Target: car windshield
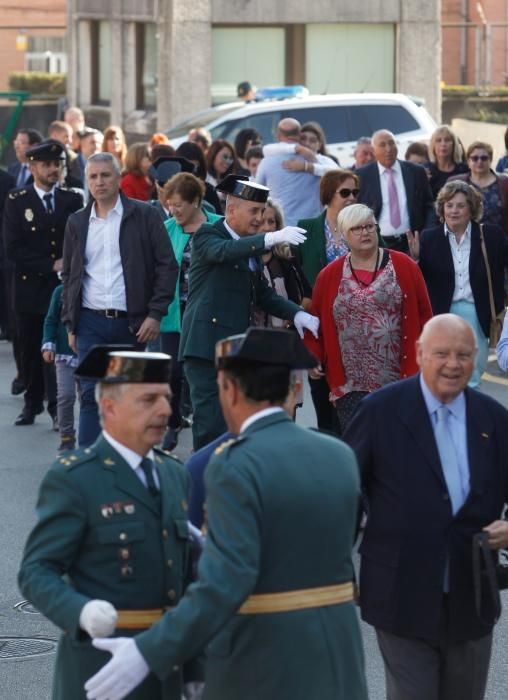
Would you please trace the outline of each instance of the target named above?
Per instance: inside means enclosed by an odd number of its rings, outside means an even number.
[[[339,105],[285,108],[281,104],[281,108],[273,111],[255,113],[238,119],[230,119],[210,130],[214,140],[221,138],[234,142],[236,136],[242,128],[255,128],[261,135],[264,143],[274,142],[276,138],[276,127],[281,118],[295,117],[302,124],[308,121],[318,122],[325,132],[328,143],[343,143],[355,141],[362,136],[369,135],[381,128],[385,128],[397,135],[418,129],[419,125],[415,118],[402,106],[390,104],[373,104],[351,105]]]
[[[207,127],[208,124],[218,118],[226,115],[230,112],[238,109],[238,104],[236,103],[229,108],[219,110],[214,107],[195,114],[183,121],[178,123],[172,128],[166,131],[166,133],[169,139],[186,136],[190,129],[193,128]]]

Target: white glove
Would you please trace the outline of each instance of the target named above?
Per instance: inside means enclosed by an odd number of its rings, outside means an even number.
[[[318,318],[304,311],[298,311],[295,316],[293,320],[294,325],[301,339],[304,337],[304,329],[308,329],[314,336],[316,338],[318,338],[318,333],[320,322]]]
[[[291,245],[298,245],[302,243],[306,240],[306,235],[305,237],[306,230],[302,228],[294,226],[287,226],[279,231],[271,232],[265,234],[264,242],[266,250],[277,244],[283,243],[287,243]]]
[[[112,639],[94,639],[92,643],[98,649],[110,652],[113,658],[99,671],[86,682],[84,686],[88,700],[120,700],[125,697],[137,686],[141,683],[148,674],[150,670],[144,658],[138,649],[133,638],[120,637]]]
[[[190,682],[185,684],[184,685],[184,696],[185,700],[200,700],[202,699],[205,687],[204,683],[200,682]]]
[[[103,600],[90,600],[82,609],[79,618],[79,626],[92,637],[106,637],[112,634],[115,629],[118,616],[114,606],[108,602]]]

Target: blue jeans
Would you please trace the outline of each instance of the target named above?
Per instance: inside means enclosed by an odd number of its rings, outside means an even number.
[[[474,388],[478,387],[481,381],[482,375],[485,371],[488,359],[489,345],[489,340],[485,335],[478,319],[474,303],[464,301],[452,302],[450,312],[459,316],[469,323],[472,327],[475,334],[478,348],[476,356],[475,365],[471,378],[468,384],[469,387]]]
[[[76,333],[77,352],[80,363],[93,345],[122,344],[131,344],[135,350],[143,350],[144,346],[138,342],[135,335],[129,327],[129,322],[127,318],[109,319],[88,309],[82,307]],[[81,394],[78,437],[80,447],[90,446],[97,438],[101,430],[98,413],[98,409],[94,396],[96,381],[80,378]]]

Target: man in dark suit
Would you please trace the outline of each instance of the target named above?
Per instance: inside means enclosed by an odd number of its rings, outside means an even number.
[[[193,427],[194,449],[198,449],[225,432],[226,426],[219,404],[214,363],[215,344],[226,336],[245,332],[251,323],[254,309],[257,305],[272,315],[294,322],[301,334],[306,327],[317,335],[318,321],[294,303],[277,295],[267,284],[262,274],[261,255],[277,243],[285,242],[296,245],[305,240],[302,229],[290,226],[273,233],[258,233],[262,222],[262,215],[269,192],[268,188],[249,181],[247,177],[230,175],[221,182],[217,189],[227,194],[225,220],[203,225],[193,236],[191,262],[189,276],[189,295],[183,320],[179,356],[184,362],[184,369],[190,390],[194,416]]]
[[[432,195],[426,173],[423,167],[415,164],[397,159],[398,152],[394,135],[386,130],[379,130],[373,134],[372,138],[375,160],[354,171],[360,179],[360,190],[357,202],[365,204],[373,210],[380,227],[386,247],[408,253],[406,230],[419,231],[432,225],[435,220]]]
[[[475,363],[475,336],[469,324],[458,316],[445,313],[428,321],[417,344],[417,358],[422,372],[413,378],[391,384],[363,399],[343,438],[355,450],[359,463],[368,517],[361,546],[360,599],[362,618],[375,627],[385,665],[388,700],[483,700],[486,685],[495,617],[493,602],[485,595],[481,618],[476,610],[472,560],[472,536],[482,531],[489,533],[489,544],[492,549],[508,546],[508,522],[500,519],[508,496],[508,412],[492,398],[466,387]]]
[[[18,130],[16,137],[13,142],[13,146],[16,154],[16,161],[8,165],[8,173],[14,177],[15,181],[15,187],[22,187],[33,182],[33,178],[31,174],[28,161],[26,155],[26,151],[38,144],[43,140],[43,136],[38,130],[30,128]]]
[[[82,207],[83,201],[80,194],[57,187],[63,168],[64,150],[59,142],[48,140],[26,151],[34,184],[11,191],[6,201],[4,215],[4,233],[7,257],[14,265],[14,305],[20,352],[21,372],[25,387],[24,408],[14,424],[21,426],[34,424],[35,415],[42,412],[44,395],[48,397],[48,411],[56,423],[56,387],[53,367],[42,362],[41,350],[44,318],[48,309],[52,293],[58,282],[57,274],[62,268],[63,243],[65,226],[69,215]]]
[[[64,284],[62,296],[62,320],[65,324],[69,335],[69,343],[81,362],[92,346],[99,344],[129,343],[140,349],[147,343],[156,340],[159,334],[160,322],[174,296],[178,269],[167,231],[159,214],[150,204],[127,198],[119,192],[120,170],[117,160],[109,153],[96,153],[88,159],[86,169],[88,185],[92,198],[87,207],[70,217],[66,228],[62,276]],[[93,443],[100,431],[97,407],[94,397],[94,380],[82,380],[81,385],[81,406],[79,424],[79,446],[87,446]]]

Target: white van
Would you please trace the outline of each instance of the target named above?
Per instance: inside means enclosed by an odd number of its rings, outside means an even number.
[[[408,144],[417,141],[428,141],[437,125],[423,106],[416,101],[402,94],[392,93],[363,93],[357,94],[318,95],[296,98],[248,103],[237,102],[225,104],[196,113],[166,132],[174,147],[179,145],[192,127],[206,127],[211,133],[213,139],[223,138],[233,143],[238,132],[245,127],[255,128],[260,133],[265,144],[275,141],[276,126],[281,119],[287,117],[296,118],[302,124],[309,121],[318,122],[325,131],[328,150],[344,166],[352,165],[354,145],[361,136],[371,136],[374,131],[384,128],[394,133],[399,147],[399,157],[403,157]]]

